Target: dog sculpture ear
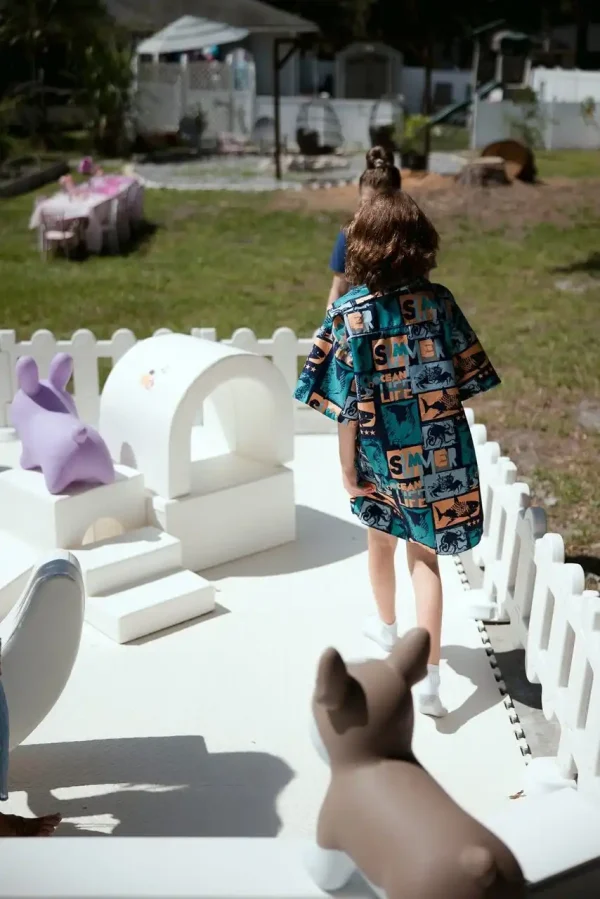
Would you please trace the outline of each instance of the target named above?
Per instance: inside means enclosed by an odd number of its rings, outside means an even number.
[[[15,369],[17,381],[21,390],[28,396],[34,396],[39,387],[39,372],[37,364],[33,357],[26,356],[21,358],[17,361]]]
[[[323,654],[319,663],[314,698],[316,703],[331,711],[339,711],[344,705],[353,679],[349,674],[341,656],[334,648],[329,648]]]
[[[64,390],[71,377],[73,370],[73,359],[68,353],[58,353],[52,360],[49,367],[49,382],[58,390]]]
[[[410,688],[424,678],[427,673],[427,662],[430,650],[430,636],[427,630],[423,628],[414,628],[407,632],[403,638],[397,642],[388,660],[397,672],[402,675]]]

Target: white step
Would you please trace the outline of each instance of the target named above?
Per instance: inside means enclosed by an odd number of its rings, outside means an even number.
[[[187,570],[179,569],[151,581],[140,583],[120,591],[87,597],[86,604],[86,621],[101,632],[118,643],[125,643],[212,612],[215,606],[215,587],[199,575]]]
[[[87,594],[92,595],[107,593],[178,568],[182,566],[182,548],[179,540],[159,528],[148,526],[89,544],[73,552],[81,565]]]

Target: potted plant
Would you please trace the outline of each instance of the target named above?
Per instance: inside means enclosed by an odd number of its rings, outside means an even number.
[[[401,167],[417,171],[425,171],[427,167],[427,158],[424,152],[424,133],[429,124],[429,117],[422,115],[410,115],[405,117],[402,124],[398,142],[400,146],[401,160]]]

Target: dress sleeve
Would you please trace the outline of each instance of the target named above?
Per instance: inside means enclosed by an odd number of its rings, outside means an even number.
[[[346,338],[342,317],[328,314],[323,324],[316,335],[312,349],[303,367],[294,395],[297,400],[315,409],[336,422],[345,423],[358,420],[356,384],[351,351]]]
[[[479,340],[454,298],[450,294],[447,301],[450,350],[458,388],[461,401],[465,401],[476,395],[487,391],[500,384],[500,379]]]

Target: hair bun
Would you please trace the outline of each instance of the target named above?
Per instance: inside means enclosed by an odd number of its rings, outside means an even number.
[[[366,169],[377,169],[394,166],[394,155],[392,151],[388,150],[381,146],[374,146],[366,154]]]

